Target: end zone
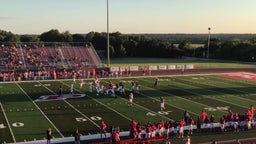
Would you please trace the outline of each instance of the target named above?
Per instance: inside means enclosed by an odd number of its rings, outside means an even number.
[[[238,79],[248,80],[252,81],[256,81],[256,74],[252,73],[244,72],[239,72],[235,73],[228,73],[218,74],[218,76],[226,77]]]

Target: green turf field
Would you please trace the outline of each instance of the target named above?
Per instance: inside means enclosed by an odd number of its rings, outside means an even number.
[[[201,59],[177,59],[159,58],[112,58],[110,62],[111,66],[129,66],[133,65],[140,66],[159,65],[176,65],[193,64],[194,66],[194,68],[256,68],[255,63],[250,63],[240,62],[215,60]],[[102,63],[107,64],[106,60],[105,59]]]
[[[83,93],[88,94],[82,98],[52,101],[38,102],[34,102],[39,96],[57,94],[59,86],[63,85],[63,93],[69,93],[72,80],[46,81],[14,82],[4,83],[0,83],[0,100],[1,104],[0,115],[0,143],[8,142],[7,143],[28,141],[35,140],[41,140],[45,138],[45,132],[48,127],[53,128],[53,135],[55,138],[70,137],[76,128],[79,128],[81,134],[85,135],[98,133],[101,121],[104,120],[108,126],[119,126],[122,132],[129,130],[129,120],[135,120],[143,124],[150,122],[158,122],[159,120],[170,121],[181,120],[186,109],[195,120],[204,108],[209,115],[213,114],[217,122],[221,116],[226,114],[230,108],[233,112],[244,113],[248,109],[250,105],[256,105],[256,81],[252,81],[223,77],[215,75],[183,75],[181,76],[164,76],[158,77],[159,83],[157,88],[153,86],[155,77],[135,77],[123,78],[101,79],[101,83],[107,86],[109,81],[116,83],[122,81],[126,89],[126,95],[117,95],[117,98],[95,94],[95,88],[93,93],[88,93],[88,83],[94,80],[84,80],[84,84],[81,89],[78,81],[75,85],[75,93]],[[214,139],[235,139],[238,134],[227,133],[225,137],[220,138],[219,132],[215,133],[208,133],[201,138],[197,135],[191,138],[198,143],[205,142]],[[128,106],[128,95],[132,81],[138,82],[140,86],[140,93],[134,95],[134,102],[133,106]],[[166,101],[166,111],[160,111],[160,101],[159,99],[162,95]],[[247,134],[243,132],[238,136],[242,138],[251,137],[256,131],[252,130]],[[179,143],[180,139],[175,141]]]

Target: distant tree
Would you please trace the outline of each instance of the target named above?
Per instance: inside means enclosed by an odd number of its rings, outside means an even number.
[[[85,41],[85,37],[83,35],[79,34],[73,34],[72,36],[73,42],[84,42]]]
[[[1,30],[0,31],[0,42],[10,42],[15,43],[20,42],[20,40],[19,36],[12,33],[13,32],[9,32]]]
[[[126,52],[127,50],[126,56],[128,56],[133,57],[137,55],[136,49],[137,49],[138,42],[133,39],[133,37],[130,37],[129,40],[125,41],[124,46],[125,48],[126,46]]]
[[[60,34],[62,38],[62,42],[68,42],[69,43],[73,41],[73,38],[70,32],[68,31],[63,32],[62,34]]]
[[[90,33],[86,34],[85,39],[85,41],[90,42],[91,42],[95,34],[95,32],[88,32]]]
[[[47,32],[42,33],[39,37],[41,41],[46,42],[63,42],[63,38],[61,33],[56,29],[53,29]]]
[[[106,34],[102,33],[95,33],[91,40],[92,44],[94,45],[95,49],[102,50],[107,50],[107,39]]]
[[[36,43],[40,42],[40,38],[39,40],[38,36],[22,35],[20,37],[20,41],[23,42],[29,42]]]

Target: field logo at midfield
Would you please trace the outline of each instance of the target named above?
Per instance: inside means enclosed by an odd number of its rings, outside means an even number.
[[[247,80],[256,81],[256,74],[243,72],[239,72],[237,73],[227,73],[217,75],[220,76],[232,78],[240,79]]]
[[[46,101],[62,100],[73,98],[80,98],[85,96],[85,94],[64,94],[60,96],[58,95],[44,95],[39,97],[38,99],[34,100],[35,102]]]

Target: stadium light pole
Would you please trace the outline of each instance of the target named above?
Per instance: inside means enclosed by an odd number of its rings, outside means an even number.
[[[110,67],[110,56],[109,43],[109,4],[108,0],[107,1],[107,66]]]
[[[209,54],[210,40],[210,32],[211,28],[209,26],[208,28],[208,38],[207,51],[207,59],[209,59]]]

